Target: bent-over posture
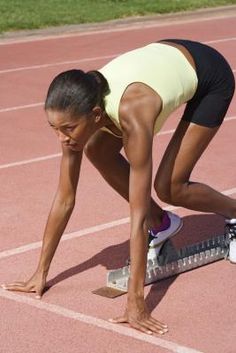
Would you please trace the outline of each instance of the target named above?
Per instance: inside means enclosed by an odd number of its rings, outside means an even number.
[[[42,296],[51,262],[61,237],[74,207],[83,151],[105,179],[130,205],[130,261],[131,271],[127,299],[127,304],[124,315],[111,321],[119,323],[128,322],[132,327],[150,334],[154,332],[163,334],[168,330],[167,326],[151,316],[144,302],[144,284],[147,259],[157,255],[162,242],[178,232],[182,224],[181,219],[172,213],[163,211],[151,197],[152,165],[152,150],[154,135],[158,133],[171,113],[183,104],[187,103],[184,113],[166,150],[155,177],[154,186],[158,197],[167,203],[198,211],[215,213],[225,216],[232,238],[236,237],[236,200],[226,196],[201,183],[190,181],[191,172],[222,123],[233,95],[235,86],[233,74],[228,64],[221,54],[211,47],[193,41],[176,39],[168,39],[163,41],[130,51],[118,57],[99,70],[86,73],[80,70],[72,70],[61,73],[54,79],[49,88],[45,105],[48,121],[60,139],[63,152],[59,185],[47,222],[40,259],[36,272],[28,281],[4,285],[4,289],[31,292],[36,292],[38,299]],[[236,249],[232,244],[230,256],[232,262],[236,261]],[[126,159],[120,152],[124,148]]]

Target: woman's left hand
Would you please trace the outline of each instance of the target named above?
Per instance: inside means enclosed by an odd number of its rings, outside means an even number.
[[[169,331],[166,325],[155,319],[151,316],[149,311],[146,306],[146,304],[143,298],[137,299],[128,299],[127,307],[124,315],[110,320],[109,321],[113,323],[128,323],[131,327],[136,329],[147,334],[152,334],[154,333],[163,334]]]

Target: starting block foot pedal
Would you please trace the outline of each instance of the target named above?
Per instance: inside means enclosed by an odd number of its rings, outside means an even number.
[[[145,285],[188,271],[225,258],[228,251],[228,238],[225,234],[221,236],[217,236],[201,242],[184,247],[179,250],[175,248],[170,240],[165,242],[158,257],[151,260],[148,260],[146,274]],[[109,271],[107,277],[107,287],[104,287],[93,292],[93,293],[102,295],[110,298],[114,298],[127,292],[129,275],[130,275],[130,265],[118,269]],[[115,292],[111,289],[116,290]]]

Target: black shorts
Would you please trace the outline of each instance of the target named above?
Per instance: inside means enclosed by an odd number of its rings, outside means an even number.
[[[182,120],[195,123],[202,126],[211,127],[215,127],[221,125],[225,116],[233,96],[235,87],[235,82],[233,73],[229,65],[223,56],[213,48],[201,43],[188,40],[176,39],[166,39],[162,41],[167,41],[182,45],[187,49],[192,56],[195,63],[198,80],[198,84],[197,89],[192,99],[188,101],[183,115]]]

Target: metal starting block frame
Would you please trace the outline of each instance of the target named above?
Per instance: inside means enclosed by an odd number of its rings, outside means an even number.
[[[145,285],[188,271],[222,259],[227,257],[229,244],[229,237],[225,235],[217,236],[195,244],[184,247],[178,250],[172,244],[171,240],[165,241],[158,257],[151,260],[148,260],[146,274]],[[107,275],[107,287],[119,290],[120,291],[127,292],[128,282],[130,271],[130,265],[114,270],[109,271]]]

